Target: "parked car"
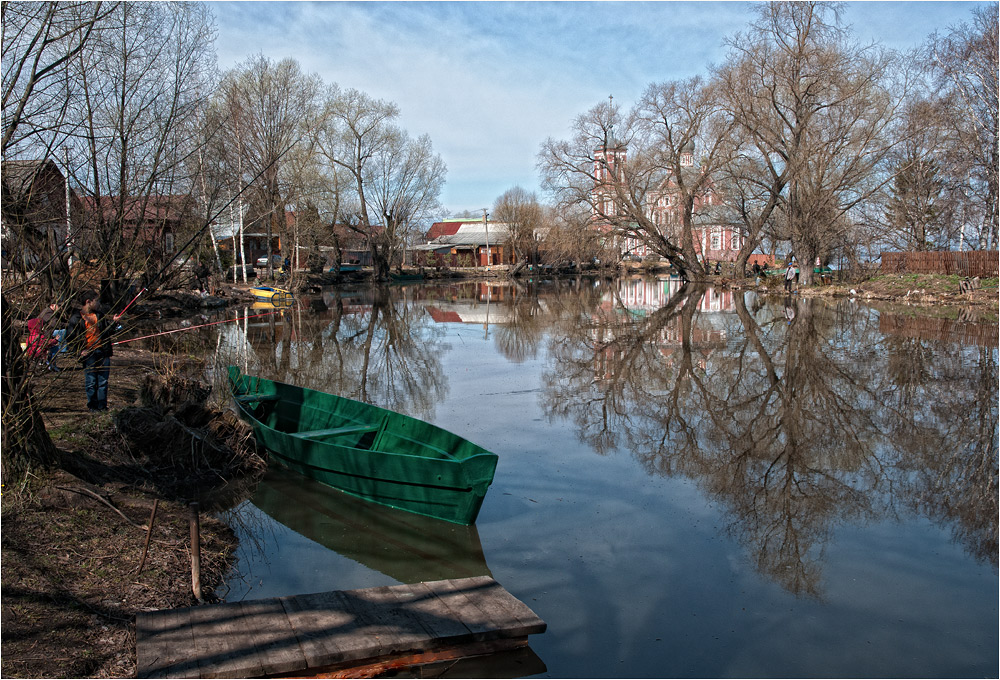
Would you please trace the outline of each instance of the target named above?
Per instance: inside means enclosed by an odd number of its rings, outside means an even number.
[[[239,272],[240,265],[232,265],[226,269],[226,279],[232,279],[234,275],[234,269],[237,277],[241,276]],[[253,265],[248,263],[242,266],[245,269],[247,278],[251,278],[256,276],[256,272]]]
[[[284,260],[279,254],[272,254],[271,259],[273,269],[279,269],[282,267]],[[256,261],[255,266],[259,268],[266,268],[268,264],[268,259],[266,255],[259,257]]]

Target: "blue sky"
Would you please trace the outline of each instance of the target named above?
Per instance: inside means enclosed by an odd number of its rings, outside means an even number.
[[[706,74],[709,65],[725,60],[725,37],[745,28],[754,13],[750,2],[285,2],[211,2],[218,26],[217,47],[220,67],[226,70],[259,52],[272,59],[295,58],[306,72],[317,73],[327,83],[356,88],[378,98],[395,102],[401,108],[400,124],[413,136],[427,133],[449,169],[441,203],[452,213],[489,207],[500,194],[516,185],[537,192],[536,154],[545,138],[566,139],[573,119],[612,94],[618,104],[631,107],[648,84]],[[969,20],[974,2],[845,2],[844,20],[862,41],[876,41],[900,50],[918,46],[932,33]]]

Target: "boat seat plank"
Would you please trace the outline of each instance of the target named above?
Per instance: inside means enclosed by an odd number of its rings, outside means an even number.
[[[380,425],[362,425],[360,426],[346,426],[335,428],[305,431],[290,433],[294,436],[302,438],[312,438],[370,432],[378,430]]]
[[[375,443],[383,448],[378,448],[373,443],[372,450],[386,450],[390,452],[395,448],[406,453],[406,446],[399,443],[410,444],[417,450],[421,449],[432,452],[438,457],[447,460],[458,460],[452,453],[440,447],[412,438],[394,433],[398,441],[394,447],[386,447],[381,440]]]

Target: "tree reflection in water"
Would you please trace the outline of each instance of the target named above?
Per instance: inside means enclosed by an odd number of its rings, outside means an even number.
[[[705,313],[706,301],[715,291],[678,285],[663,306],[637,314],[613,294],[587,313],[565,321],[550,342],[553,364],[544,377],[547,415],[573,419],[583,440],[599,453],[627,447],[651,474],[690,477],[731,510],[729,530],[745,546],[757,569],[793,593],[821,596],[822,554],[832,531],[842,522],[891,518],[898,505],[909,506],[938,521],[950,523],[956,536],[976,558],[997,564],[997,449],[996,348],[972,350],[963,346],[930,347],[922,340],[904,341],[879,333],[876,312],[847,301],[835,304],[791,297],[780,307],[746,304],[753,296],[733,295],[731,314]]]
[[[385,286],[354,291],[335,291],[308,297],[294,307],[268,318],[266,322],[245,328],[246,343],[238,355],[222,358],[245,364],[248,371],[273,379],[367,402],[424,419],[431,419],[435,406],[446,393],[447,383],[439,363],[444,346],[441,331],[418,308]]]
[[[600,455],[627,449],[651,475],[688,477],[729,510],[728,531],[740,541],[758,570],[794,594],[822,597],[823,554],[834,530],[847,523],[891,520],[902,510],[914,511],[949,528],[970,554],[997,567],[997,334],[965,332],[968,337],[993,337],[992,343],[973,345],[922,338],[912,324],[888,324],[886,314],[847,300],[832,302],[791,297],[778,304],[764,303],[753,295],[693,287],[676,281],[635,280],[608,284],[572,280],[553,284],[464,282],[445,286],[329,292],[248,331],[248,366],[269,377],[366,401],[428,420],[449,389],[440,358],[447,349],[440,319],[479,325],[500,354],[516,364],[548,350],[541,397],[545,416],[573,421],[581,439]]]

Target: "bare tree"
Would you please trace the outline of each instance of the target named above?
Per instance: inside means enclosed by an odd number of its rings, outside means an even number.
[[[392,123],[400,112],[394,103],[376,100],[356,89],[342,91],[334,85],[328,90],[323,124],[318,131],[318,148],[327,161],[336,168],[341,168],[352,186],[351,197],[347,202],[355,209],[352,218],[344,220],[344,224],[367,239],[372,256],[373,272],[376,279],[387,279],[392,261],[400,261],[400,252],[412,230],[437,207],[438,197],[443,186],[446,168],[439,155],[434,154],[429,136],[414,139]]]
[[[211,47],[211,18],[203,7],[188,5],[73,3],[6,3],[2,4],[4,69],[3,120],[3,160],[15,153],[50,162],[55,146],[67,144],[66,177],[74,177],[79,191],[86,191],[93,198],[116,196],[118,221],[113,225],[98,199],[98,227],[95,252],[103,258],[103,273],[113,277],[140,269],[147,263],[141,253],[129,261],[127,248],[118,247],[126,213],[138,224],[148,222],[150,198],[184,183],[184,160],[194,150],[184,126],[194,117],[199,97],[193,94]],[[56,452],[40,418],[30,388],[31,367],[20,350],[13,324],[14,306],[3,301],[4,408],[3,413],[3,483],[16,485],[33,467],[57,462]],[[62,277],[58,290],[51,286],[47,295],[67,299],[72,295],[70,277]],[[75,232],[67,238],[82,238],[79,215],[66,214]],[[71,192],[68,180],[64,188],[68,214]],[[18,312],[31,314],[30,303]]]
[[[78,94],[76,83],[68,74],[73,61],[98,40],[103,20],[117,7],[116,3],[4,2],[0,7],[3,61],[2,95],[4,183],[3,218],[6,229],[5,246],[9,257],[34,270],[50,296],[55,296],[61,281],[67,280],[68,251],[64,246],[70,239],[69,205],[63,206],[63,220],[53,220],[53,196],[38,196],[35,181],[48,164],[63,163],[67,156],[58,153],[75,134],[77,123],[69,108]],[[17,169],[8,163],[18,157],[26,160],[17,161],[27,166]],[[68,163],[60,168],[64,178],[68,173]]]
[[[713,172],[723,163],[730,122],[724,118],[710,87],[698,77],[685,81],[650,85],[633,111],[623,121],[612,101],[596,106],[573,122],[574,138],[569,141],[546,140],[537,160],[545,188],[555,196],[560,206],[587,206],[593,215],[592,228],[605,229],[619,242],[640,244],[669,261],[683,275],[704,273],[694,246],[692,228],[713,199]]]
[[[730,158],[731,132],[735,126],[719,104],[715,85],[705,83],[699,76],[685,81],[675,81],[649,85],[634,112],[640,131],[642,152],[650,159],[646,163],[654,187],[645,207],[653,224],[635,235],[654,244],[660,241],[673,240],[679,243],[686,262],[698,263],[693,240],[693,228],[698,220],[704,221],[719,214],[710,208],[716,197],[714,177]]]
[[[802,268],[802,282],[810,284],[814,258],[827,259],[829,252],[844,240],[847,213],[864,202],[887,180],[879,171],[891,148],[891,128],[905,94],[905,83],[894,83],[893,55],[874,46],[860,47],[829,17],[830,7],[818,2],[775,3],[759,6],[759,15],[748,31],[730,40],[730,65],[721,73],[729,109],[746,136],[749,148],[754,150],[750,170],[756,165],[764,174],[752,181],[739,173],[731,179],[756,184],[745,193],[756,198],[756,215],[748,215],[750,225],[761,226],[769,215],[780,207],[782,220],[772,220],[777,238],[788,241],[796,257],[807,265]]]
[[[495,200],[493,207],[493,220],[508,225],[510,242],[517,260],[537,263],[538,254],[537,250],[538,238],[543,222],[543,211],[535,194],[518,186],[510,188]]]
[[[228,122],[219,140],[236,153],[236,158],[230,158],[229,171],[238,178],[238,187],[251,187],[247,192],[252,220],[264,226],[267,242],[268,274],[273,276],[272,243],[274,232],[283,233],[286,228],[286,208],[297,193],[296,178],[283,161],[291,149],[311,135],[310,127],[316,119],[316,110],[321,84],[318,76],[304,74],[295,60],[287,59],[275,63],[259,54],[250,58],[227,73],[219,90],[217,105],[221,107]]]
[[[412,140],[405,131],[396,129],[389,142],[374,155],[369,182],[369,205],[376,210],[383,227],[375,232],[373,253],[379,255],[376,259],[387,264],[402,262],[406,244],[423,230],[418,227],[431,217],[440,206],[438,198],[445,182],[446,167],[440,156],[434,152],[430,138],[426,134]]]
[[[917,98],[907,104],[899,136],[899,142],[888,159],[892,180],[881,194],[874,196],[866,210],[872,213],[870,223],[883,241],[900,250],[948,250],[957,240],[955,213],[958,204],[944,159],[944,150],[948,144],[949,133],[943,123],[946,118],[943,108],[933,100]]]
[[[948,123],[953,136],[945,158],[965,199],[961,205],[971,211],[964,220],[971,230],[973,238],[971,245],[984,249],[996,247],[998,226],[998,175],[1000,171],[1000,154],[998,150],[998,134],[1000,110],[997,73],[1000,66],[998,39],[998,17],[995,8],[983,7],[974,9],[972,23],[955,26],[945,36],[933,35],[927,49],[930,66],[939,93],[949,112]]]
[[[83,160],[75,169],[75,177],[88,196],[87,221],[80,239],[89,242],[88,254],[113,282],[145,269],[145,285],[151,287],[175,254],[165,232],[166,224],[196,220],[198,208],[194,199],[194,174],[200,141],[197,131],[214,59],[210,46],[215,32],[207,8],[195,5],[161,5],[154,3],[123,3],[106,19],[100,48],[81,56],[76,63],[82,98],[77,112],[83,122],[82,143],[76,151]]]
[[[84,49],[104,18],[116,8],[117,3],[85,2],[4,2],[0,7],[3,59],[2,100],[3,122],[2,153],[5,160],[9,151],[27,146],[37,151],[55,149],[73,129],[67,125],[66,115],[71,82],[68,76],[68,66]]]
[[[541,263],[554,264],[569,261],[583,262],[596,261],[603,263],[615,262],[615,257],[610,246],[600,233],[592,229],[591,214],[581,207],[559,208],[546,205],[543,209],[543,218],[545,234],[539,245],[539,259]]]
[[[366,183],[372,159],[391,143],[391,122],[400,114],[396,104],[373,99],[361,91],[350,89],[342,92],[336,85],[331,85],[326,96],[323,125],[318,131],[320,152],[330,163],[343,169],[352,185],[356,210],[353,219],[344,221],[350,228],[367,238],[372,251],[373,265],[376,278],[388,277],[388,254],[379,252],[376,243],[376,232],[381,226],[370,217],[369,198]]]

